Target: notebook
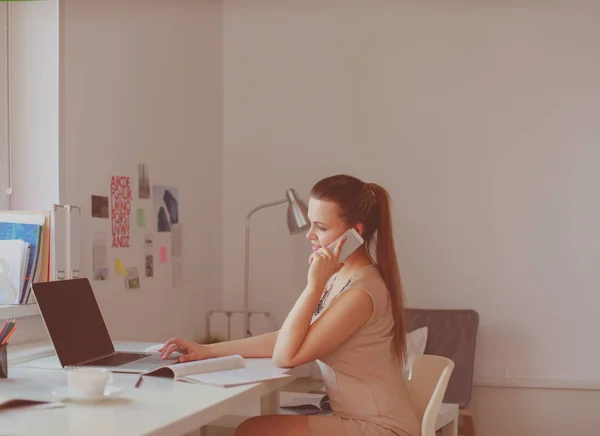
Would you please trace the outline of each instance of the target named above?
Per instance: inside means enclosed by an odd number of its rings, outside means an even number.
[[[197,361],[165,365],[145,374],[145,376],[152,376],[169,377],[181,381],[225,387],[230,387],[289,377],[289,369],[277,368],[270,359],[246,359],[238,355],[214,358]]]

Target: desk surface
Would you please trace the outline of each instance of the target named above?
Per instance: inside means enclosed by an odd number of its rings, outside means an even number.
[[[163,378],[145,377],[142,386],[136,390],[134,386],[138,378],[136,374],[114,374],[114,385],[126,390],[120,397],[93,404],[64,403],[65,407],[49,409],[38,409],[32,407],[0,412],[0,427],[2,434],[19,435],[73,435],[84,436],[117,434],[122,435],[176,435],[191,432],[211,422],[246,402],[255,401],[289,383],[293,377],[241,386],[225,388],[179,382]],[[31,368],[24,365],[17,365],[9,367],[9,379],[0,379],[0,401],[9,398],[29,398],[55,401],[50,392],[57,387],[66,385],[66,374],[63,370]],[[134,349],[132,343],[118,344],[118,349],[141,350],[149,344],[138,344]]]

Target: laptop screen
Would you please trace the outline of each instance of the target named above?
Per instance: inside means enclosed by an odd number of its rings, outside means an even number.
[[[113,345],[88,279],[82,278],[81,279],[63,280],[33,284],[33,289],[42,316],[62,366],[74,365],[112,353],[114,349]]]

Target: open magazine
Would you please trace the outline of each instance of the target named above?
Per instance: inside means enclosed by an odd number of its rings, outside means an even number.
[[[201,383],[218,386],[227,387],[235,386],[288,377],[288,369],[278,368],[272,363],[271,359],[246,359],[238,355],[230,356],[166,365],[143,375],[150,376],[169,377],[177,380],[195,383]]]
[[[328,415],[332,413],[332,411],[328,395],[316,395],[301,395],[288,401],[282,401],[279,414],[304,415]]]

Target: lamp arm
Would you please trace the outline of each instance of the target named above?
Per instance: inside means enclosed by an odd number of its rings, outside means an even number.
[[[289,201],[286,199],[288,198],[264,204],[256,207],[249,212],[246,217],[246,228],[249,228],[250,223],[250,219],[254,213],[255,213],[260,210],[270,207],[282,204],[283,204]]]
[[[245,244],[245,265],[244,288],[244,337],[248,337],[252,335],[249,328],[249,254],[250,232],[250,220],[253,214],[260,210],[270,207],[280,205],[288,202],[288,198],[263,204],[253,209],[247,214],[246,219]]]

